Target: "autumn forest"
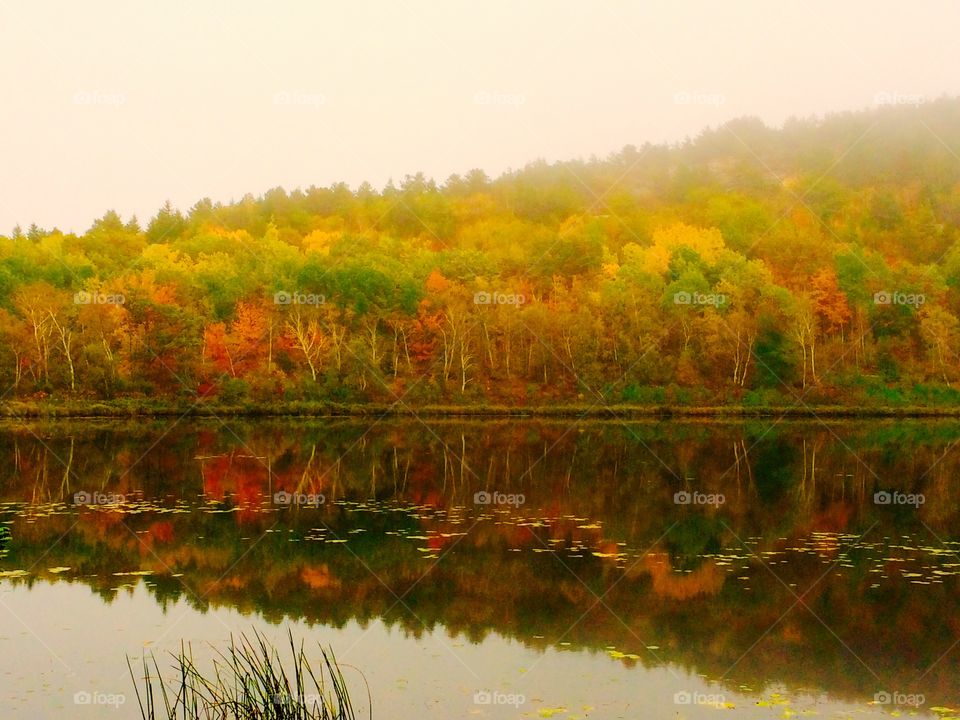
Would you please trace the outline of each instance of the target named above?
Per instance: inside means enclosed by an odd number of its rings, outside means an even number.
[[[960,159],[960,99],[945,99],[916,106],[895,106],[788,122],[777,130],[752,119],[736,120],[676,146],[628,146],[610,157],[557,163],[537,162],[493,179],[478,169],[437,182],[416,173],[378,190],[368,185],[275,190],[222,205],[204,198],[185,212],[166,204],[150,219],[125,218],[108,211],[82,235],[20,226],[0,239],[0,375],[5,401],[165,400],[172,403],[281,404],[288,402],[489,405],[745,405],[942,406],[960,404]]]

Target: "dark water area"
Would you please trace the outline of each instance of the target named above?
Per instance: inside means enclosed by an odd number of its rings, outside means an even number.
[[[896,713],[948,718],[960,704],[960,523],[959,424],[951,420],[788,421],[774,418],[746,422],[628,422],[392,420],[140,421],[84,420],[0,426],[0,631],[0,676],[11,717],[135,717],[136,709],[124,659],[178,647],[181,639],[202,645],[254,627],[329,644],[342,660],[367,672],[377,717],[682,717],[783,717],[787,711],[833,717],[884,717]],[[99,704],[109,694],[126,696],[125,703]]]

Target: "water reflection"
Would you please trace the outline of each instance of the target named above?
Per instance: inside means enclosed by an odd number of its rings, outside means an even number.
[[[0,510],[10,538],[0,537],[0,570],[10,583],[82,582],[108,602],[142,582],[162,609],[183,602],[201,611],[221,607],[340,628],[382,622],[418,639],[440,630],[479,642],[494,636],[514,639],[531,650],[589,649],[627,670],[675,668],[767,703],[771,683],[781,683],[795,696],[810,694],[864,706],[882,692],[924,695],[925,707],[959,705],[958,674],[960,535],[956,455],[960,429],[952,422],[775,423],[665,423],[429,422],[357,423],[314,420],[177,424],[89,422],[7,427],[0,435]]]

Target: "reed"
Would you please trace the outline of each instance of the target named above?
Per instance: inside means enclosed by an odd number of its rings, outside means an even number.
[[[307,658],[302,641],[298,647],[288,630],[290,657],[285,663],[278,650],[255,630],[252,639],[245,635],[232,639],[226,652],[214,649],[215,657],[205,673],[195,664],[191,645],[182,643],[179,653],[172,654],[173,662],[171,671],[165,678],[155,657],[151,654],[142,658],[142,675],[138,677],[128,656],[127,660],[141,715],[147,720],[357,720],[341,670],[331,650],[320,647],[322,660],[315,665]]]

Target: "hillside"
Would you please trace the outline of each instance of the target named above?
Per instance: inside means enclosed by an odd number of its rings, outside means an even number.
[[[0,238],[0,380],[9,399],[167,398],[174,402],[244,402],[327,401],[345,403],[551,404],[958,405],[960,396],[952,387],[960,377],[960,98],[915,105],[893,105],[768,128],[755,119],[739,119],[678,146],[629,146],[609,158],[551,164],[539,162],[492,180],[477,170],[436,182],[417,174],[384,188],[335,186],[287,192],[280,188],[227,205],[202,200],[185,213],[166,205],[144,225],[108,212],[81,236],[31,227]]]

